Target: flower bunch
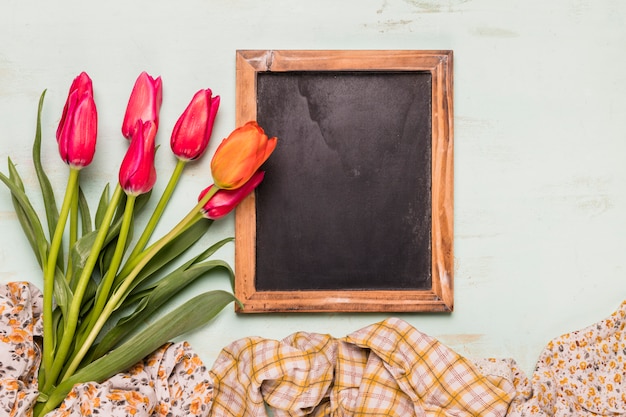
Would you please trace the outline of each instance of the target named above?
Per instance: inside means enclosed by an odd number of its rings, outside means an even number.
[[[37,116],[37,127],[33,149],[33,164],[37,174],[45,208],[47,231],[31,204],[20,176],[13,162],[8,160],[8,175],[0,174],[0,179],[9,188],[17,215],[43,273],[43,350],[38,379],[40,395],[34,414],[42,415],[57,407],[75,384],[88,381],[101,381],[126,369],[171,339],[206,323],[236,298],[230,292],[218,290],[198,295],[165,315],[142,327],[173,296],[195,280],[215,270],[225,270],[234,279],[232,269],[225,261],[207,259],[232,238],[220,241],[173,269],[169,267],[205,234],[214,220],[224,217],[261,183],[265,173],[259,169],[275,149],[277,139],[268,137],[256,122],[252,121],[234,130],[218,147],[211,161],[212,184],[200,192],[197,204],[166,234],[151,243],[152,235],[188,162],[200,158],[207,149],[220,101],[208,88],[197,92],[176,123],[171,135],[170,147],[178,162],[144,229],[136,240],[132,238],[136,217],[146,204],[157,179],[155,164],[155,145],[162,99],[162,81],[143,72],[137,79],[130,96],[122,125],[122,134],[130,144],[120,165],[118,182],[111,195],[108,184],[104,188],[94,214],[80,188],[80,172],[93,161],[96,148],[98,119],[91,78],[83,72],[72,82],[56,134],[60,157],[69,167],[67,186],[61,205],[57,205],[54,192],[41,162],[41,116],[45,91],[41,95]]]

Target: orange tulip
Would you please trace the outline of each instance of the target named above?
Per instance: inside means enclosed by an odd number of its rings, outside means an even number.
[[[275,149],[277,142],[277,137],[269,138],[255,121],[251,121],[234,130],[218,147],[211,162],[212,174],[215,186],[221,189],[237,189],[245,184],[268,158]]]

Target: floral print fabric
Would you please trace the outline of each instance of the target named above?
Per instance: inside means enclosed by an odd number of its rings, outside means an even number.
[[[567,417],[574,416],[626,416],[626,300],[611,316],[583,329],[562,335],[549,343],[541,355],[532,378],[532,393],[526,400],[512,407],[509,415],[514,417],[543,416]]]
[[[100,384],[88,383],[76,385],[58,409],[48,413],[45,417],[112,416],[116,417],[131,416],[139,417],[176,416],[208,416],[212,395],[212,385],[208,370],[186,342],[165,345],[126,372],[119,374]],[[25,282],[18,282],[0,286],[0,415],[11,417],[30,416],[38,395],[37,384],[37,372],[40,361],[40,350],[37,340],[42,334],[42,322],[41,318],[42,296],[37,288]]]
[[[144,360],[126,372],[118,374],[100,384],[91,382],[75,386],[58,409],[47,414],[46,417],[66,417],[99,415],[110,416],[133,416],[137,417],[148,416],[160,417],[179,416],[208,416],[212,395],[212,385],[206,368],[186,342],[175,344],[168,344],[163,346]]]
[[[0,415],[7,416],[26,416],[35,404],[38,395],[37,384],[37,373],[40,360],[40,351],[38,346],[35,342],[35,338],[42,335],[43,325],[41,318],[42,296],[39,290],[33,285],[23,282],[18,282],[0,286]]]

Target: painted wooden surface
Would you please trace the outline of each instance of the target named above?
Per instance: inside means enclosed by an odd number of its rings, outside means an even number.
[[[196,90],[209,87],[223,98],[209,153],[235,126],[235,50],[240,49],[427,49],[454,50],[455,150],[455,310],[451,315],[401,314],[403,319],[469,357],[514,357],[529,374],[545,344],[552,338],[607,317],[626,296],[626,220],[626,78],[626,3],[616,0],[499,1],[495,0],[361,0],[301,2],[284,1],[114,1],[94,3],[72,1],[31,3],[8,0],[0,4],[0,160],[10,156],[23,174],[26,187],[33,190],[37,181],[29,166],[37,102],[41,90],[48,88],[43,118],[45,163],[60,193],[68,173],[56,157],[54,134],[71,79],[84,69],[93,77],[101,130],[95,163],[84,173],[91,181],[85,192],[94,199],[105,182],[114,182],[126,144],[119,131],[131,84],[142,69],[164,78],[164,98],[159,136],[159,186],[162,190],[173,164],[166,146],[172,126]],[[298,330],[344,335],[387,316],[382,314],[283,314],[238,316],[229,308],[210,325],[185,337],[209,365],[224,345],[249,334],[278,339]],[[40,284],[38,268],[15,217],[6,191],[0,191],[0,281],[30,280]],[[174,223],[195,201],[197,193],[210,181],[208,157],[189,168],[159,231]],[[211,240],[234,234],[234,220],[230,218],[216,225]],[[190,290],[227,287],[226,280],[216,276]],[[231,245],[219,254],[232,263],[235,250]]]

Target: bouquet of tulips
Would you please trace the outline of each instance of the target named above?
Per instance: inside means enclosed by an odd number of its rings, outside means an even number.
[[[93,161],[97,135],[97,114],[91,78],[83,72],[72,82],[56,134],[60,157],[69,167],[67,186],[61,205],[57,205],[52,187],[41,162],[41,115],[45,90],[41,95],[37,116],[37,127],[33,149],[33,164],[38,178],[45,209],[45,223],[40,219],[33,208],[16,167],[9,157],[7,175],[0,173],[0,178],[9,189],[17,215],[43,273],[43,348],[38,380],[40,394],[34,415],[43,415],[59,405],[75,384],[90,381],[101,381],[128,368],[171,339],[206,323],[236,298],[230,292],[218,290],[198,295],[165,315],[143,326],[170,298],[195,280],[214,270],[225,270],[234,279],[232,270],[226,262],[208,258],[232,238],[220,241],[175,268],[165,268],[178,259],[205,234],[213,221],[225,216],[263,181],[264,172],[259,169],[276,147],[276,138],[269,138],[254,120],[236,129],[218,147],[211,162],[212,185],[200,192],[197,204],[165,235],[152,241],[152,234],[167,205],[186,164],[200,157],[207,147],[220,101],[209,88],[198,91],[173,128],[170,145],[177,164],[145,227],[137,239],[133,238],[134,218],[146,204],[156,180],[155,157],[155,142],[162,99],[162,81],[143,72],[138,78],[131,93],[122,126],[122,134],[129,142],[128,149],[120,165],[118,182],[112,193],[106,184],[94,212],[80,188],[80,172]]]

